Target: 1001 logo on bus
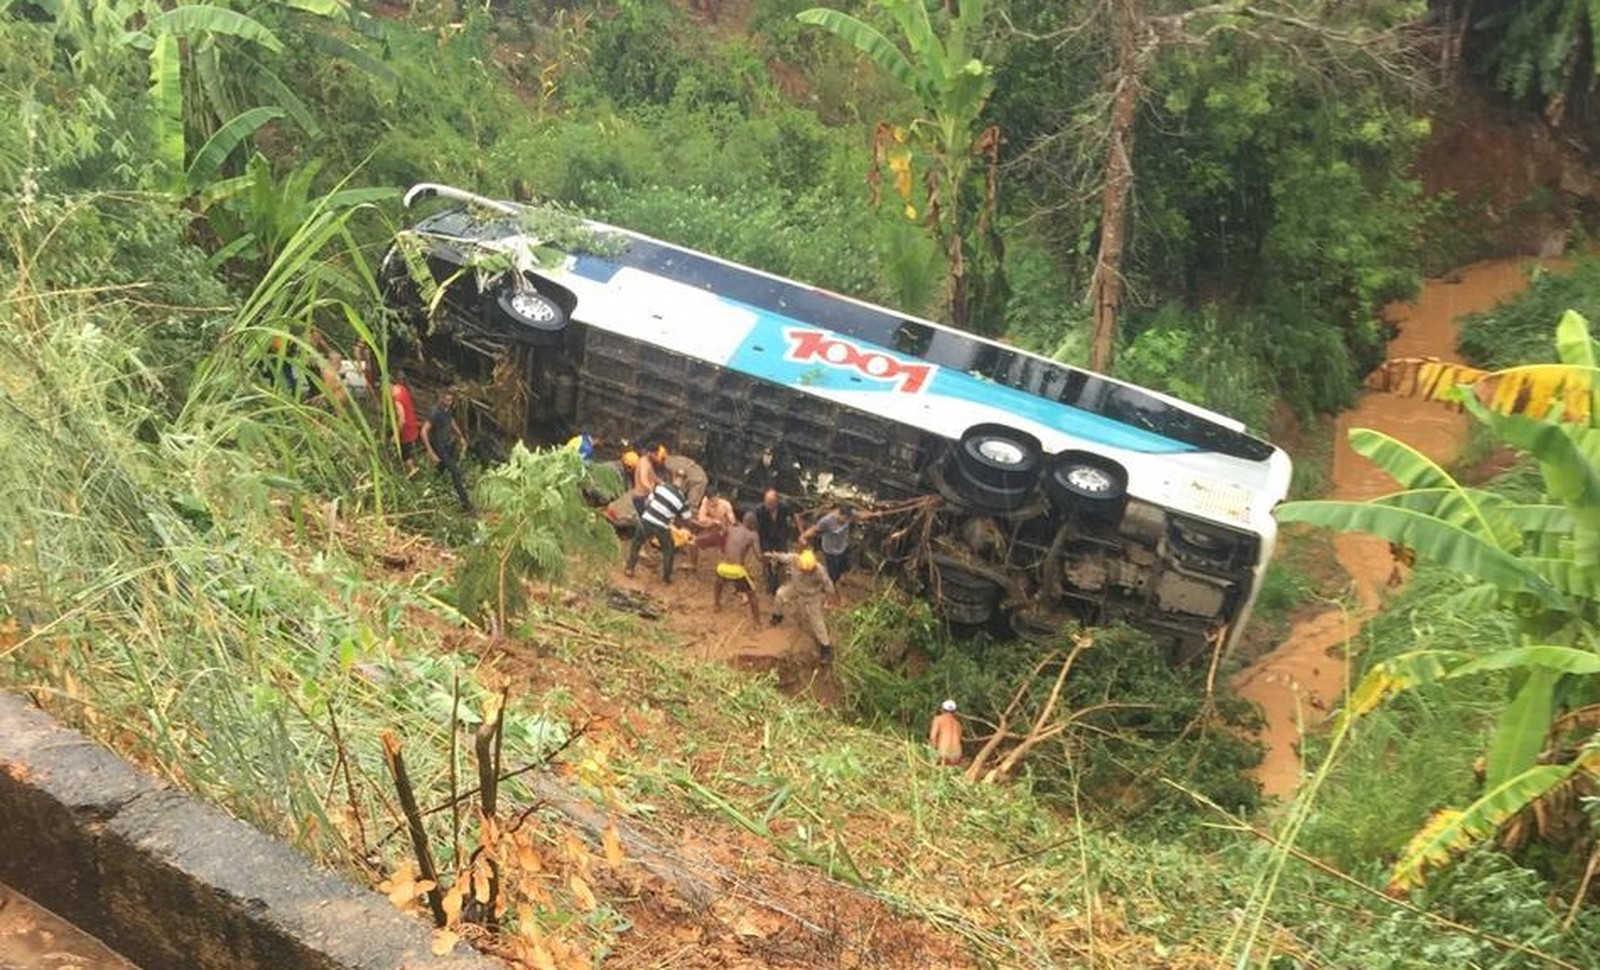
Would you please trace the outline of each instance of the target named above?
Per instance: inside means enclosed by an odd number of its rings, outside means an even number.
[[[896,390],[906,393],[917,393],[922,390],[935,370],[934,365],[909,362],[879,351],[866,350],[851,342],[827,331],[790,329],[785,333],[790,345],[786,359],[804,363],[817,363],[834,367],[851,369],[868,378],[893,383]]]

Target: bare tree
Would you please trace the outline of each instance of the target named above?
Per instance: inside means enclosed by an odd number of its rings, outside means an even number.
[[[1129,233],[1129,214],[1136,173],[1134,136],[1150,70],[1167,49],[1206,47],[1223,34],[1243,36],[1286,53],[1306,71],[1335,83],[1396,81],[1410,88],[1425,82],[1425,64],[1414,52],[1431,40],[1432,32],[1398,27],[1367,27],[1333,7],[1304,11],[1287,0],[1232,0],[1165,14],[1150,9],[1157,0],[1100,0],[1069,25],[1048,35],[1030,35],[1011,25],[1015,35],[1067,47],[1106,51],[1102,84],[1083,110],[1067,112],[1064,124],[1028,145],[1011,164],[1059,179],[1062,195],[1039,211],[1044,217],[1099,197],[1098,248],[1087,294],[1092,320],[1090,367],[1104,372],[1114,365],[1116,327],[1126,287],[1123,266]]]

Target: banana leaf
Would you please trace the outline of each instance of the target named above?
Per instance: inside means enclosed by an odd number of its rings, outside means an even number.
[[[1365,532],[1414,549],[1420,558],[1497,586],[1507,592],[1530,592],[1549,608],[1566,610],[1566,601],[1559,589],[1541,574],[1528,568],[1519,557],[1512,555],[1481,536],[1418,511],[1363,502],[1322,500],[1285,503],[1275,511],[1281,522],[1302,522],[1343,531]]]

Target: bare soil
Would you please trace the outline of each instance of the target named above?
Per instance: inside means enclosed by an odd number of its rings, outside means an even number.
[[[0,885],[0,967],[4,970],[137,970],[133,965],[107,948],[98,940],[6,886]]]
[[[920,920],[898,915],[876,899],[815,869],[783,859],[766,841],[710,814],[686,814],[663,800],[648,819],[628,818],[626,824],[648,848],[619,868],[595,866],[594,894],[629,921],[603,965],[618,968],[817,968],[862,967],[915,970],[973,967],[965,942]],[[713,551],[703,551],[697,568],[681,555],[672,585],[661,584],[658,558],[649,550],[631,579],[615,565],[604,582],[579,590],[535,591],[584,611],[617,604],[618,594],[652,617],[645,622],[666,636],[629,637],[627,650],[689,652],[696,658],[754,672],[773,672],[784,690],[829,706],[838,700],[837,683],[819,661],[814,642],[793,620],[775,628],[766,623],[771,603],[761,590],[761,623],[753,623],[745,604],[726,594],[720,613],[712,607]],[[682,751],[689,774],[708,777],[719,769],[692,754],[695,740],[661,710],[677,699],[615,693],[590,665],[563,660],[549,642],[509,637],[496,641],[418,610],[408,620],[437,630],[447,647],[471,651],[489,659],[515,696],[560,689],[573,697],[573,716],[589,722],[589,746]],[[400,544],[384,556],[391,568],[413,571],[447,570],[454,555],[415,538],[396,538]],[[852,833],[867,839],[878,825],[892,839],[894,820],[851,819]],[[842,587],[846,602],[870,588],[866,577],[847,576]],[[521,967],[516,954],[475,938],[486,951]],[[583,632],[548,629],[549,640]],[[693,703],[714,703],[715,698],[693,698]],[[641,692],[661,689],[641,682]]]

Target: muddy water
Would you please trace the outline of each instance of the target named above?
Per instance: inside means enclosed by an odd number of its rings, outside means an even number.
[[[1340,534],[1335,539],[1335,557],[1351,583],[1350,608],[1330,609],[1294,625],[1282,643],[1244,669],[1233,682],[1238,692],[1261,705],[1267,720],[1261,737],[1267,749],[1257,776],[1267,796],[1290,794],[1303,775],[1298,745],[1303,732],[1315,727],[1339,704],[1346,682],[1345,645],[1377,608],[1394,568],[1386,541],[1362,535]],[[1346,439],[1350,428],[1372,428],[1397,437],[1438,461],[1449,462],[1466,436],[1467,419],[1440,406],[1387,393],[1365,392],[1355,408],[1339,416],[1331,474],[1331,498],[1361,500],[1394,491],[1395,482],[1351,449]],[[1477,263],[1445,278],[1426,282],[1416,302],[1390,305],[1385,316],[1399,325],[1399,333],[1388,347],[1391,358],[1429,356],[1456,361],[1456,320],[1462,315],[1490,308],[1527,286],[1530,261],[1518,259]]]

